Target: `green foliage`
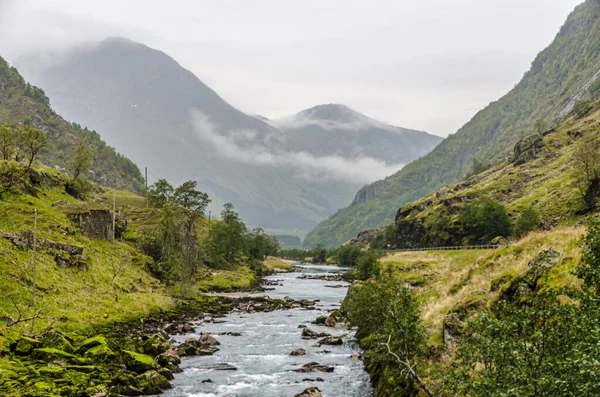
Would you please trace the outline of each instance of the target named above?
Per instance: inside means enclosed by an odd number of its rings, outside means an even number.
[[[0,125],[0,155],[2,160],[11,160],[15,150],[16,136],[15,129],[8,125]]]
[[[152,205],[156,207],[161,208],[168,204],[172,202],[172,197],[174,190],[173,186],[168,183],[165,179],[160,179],[150,186],[148,191],[149,199]]]
[[[371,277],[378,275],[380,267],[379,259],[385,255],[384,251],[376,250],[368,250],[360,255],[356,261],[356,268],[361,279],[365,280]]]
[[[589,209],[595,209],[597,198],[600,193],[600,142],[596,139],[585,139],[578,143],[573,158],[574,165],[573,170],[575,184]]]
[[[466,174],[466,178],[469,178],[475,175],[477,175],[489,169],[492,165],[488,163],[485,163],[476,158],[474,159],[473,159],[470,171]]]
[[[249,233],[247,235],[247,248],[250,258],[252,258],[262,262],[270,255],[276,255],[279,249],[279,242],[275,237],[265,234],[262,228],[259,227],[254,229]]]
[[[511,235],[511,220],[502,204],[491,200],[487,200],[483,202],[465,205],[459,215],[459,221],[464,233],[470,241],[481,243],[487,243],[496,237],[500,236],[507,237]]]
[[[82,171],[85,172],[91,168],[93,164],[93,153],[86,142],[83,139],[78,145],[76,149],[76,154],[71,162],[70,167],[73,173],[73,179],[76,180],[80,175]]]
[[[361,250],[359,247],[349,246],[341,246],[330,252],[329,255],[330,257],[334,257],[339,265],[345,267],[353,267],[356,265],[357,261],[361,254]]]
[[[323,246],[319,245],[317,245],[317,247],[313,250],[312,251],[312,258],[313,263],[325,263],[327,258],[328,252]]]
[[[226,203],[221,214],[221,221],[213,225],[210,231],[210,235],[207,241],[210,265],[216,268],[226,268],[243,263],[247,247],[246,232],[246,226],[241,219],[231,203]]]
[[[19,193],[26,189],[28,185],[28,177],[27,170],[23,164],[12,160],[8,161],[0,161],[0,195],[7,193]]]
[[[173,203],[202,215],[204,215],[206,207],[211,202],[206,193],[196,190],[197,182],[193,181],[187,181],[175,189],[172,197]]]
[[[571,113],[571,115],[577,119],[580,119],[586,116],[592,108],[592,105],[590,101],[584,100],[579,100],[575,105]]]
[[[499,301],[494,314],[481,314],[480,318],[469,322],[455,359],[448,377],[449,390],[455,395],[487,396],[491,390],[496,395],[541,396],[596,396],[600,391],[597,381],[600,371],[596,363],[597,345],[600,341],[600,333],[592,318],[575,304],[562,304],[557,298],[557,293],[537,294],[528,309]]]
[[[371,249],[383,250],[387,248],[388,244],[392,244],[394,241],[395,227],[394,223],[386,226],[382,232],[377,233],[371,241],[369,245]]]
[[[344,301],[342,309],[352,324],[358,327],[357,336],[362,342],[363,346],[368,347],[367,353],[368,365],[372,367],[385,368],[393,373],[386,374],[390,382],[404,386],[407,378],[421,384],[417,368],[418,361],[423,360],[426,347],[425,330],[420,321],[420,313],[418,303],[407,287],[401,282],[392,277],[383,276],[354,286],[348,298]]]
[[[540,218],[532,204],[521,213],[519,217],[515,223],[513,232],[516,237],[521,237],[532,231],[536,230],[540,224]]]
[[[588,226],[588,233],[583,239],[582,260],[576,270],[576,275],[583,280],[586,287],[592,289],[596,295],[600,296],[600,220],[592,220]]]
[[[94,185],[86,178],[79,178],[77,179],[72,179],[67,182],[66,189],[69,194],[75,198],[83,200],[86,200],[93,191]]]

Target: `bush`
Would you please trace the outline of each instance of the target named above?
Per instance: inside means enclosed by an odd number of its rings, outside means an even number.
[[[538,215],[533,206],[530,206],[521,214],[515,224],[514,229],[514,233],[516,237],[521,237],[532,231],[537,229],[540,223],[540,219]]]
[[[72,179],[66,183],[66,192],[73,197],[77,199],[85,200],[92,191],[94,186],[88,179],[81,177],[76,179]]]
[[[356,261],[356,267],[358,271],[359,275],[361,279],[365,280],[373,276],[378,275],[380,266],[379,259],[384,256],[384,252],[375,250],[370,250],[361,254]]]
[[[487,243],[498,236],[507,237],[511,234],[512,225],[511,220],[506,211],[504,206],[496,201],[488,200],[481,203],[467,204],[461,211],[459,215],[459,221],[464,234],[469,241],[477,243]]]

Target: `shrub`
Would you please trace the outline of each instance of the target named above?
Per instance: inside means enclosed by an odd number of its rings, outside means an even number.
[[[531,231],[535,230],[539,227],[540,219],[538,215],[533,206],[529,206],[519,217],[516,222],[514,228],[514,233],[517,237],[521,237],[525,235]]]

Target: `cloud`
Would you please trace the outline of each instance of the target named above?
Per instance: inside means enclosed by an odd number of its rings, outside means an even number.
[[[293,170],[298,177],[319,182],[332,181],[344,181],[359,184],[367,183],[384,178],[396,172],[404,166],[403,164],[387,165],[382,161],[365,156],[354,159],[349,159],[335,155],[322,156],[318,157],[303,151],[277,151],[259,144],[247,145],[243,147],[238,144],[238,139],[241,135],[245,138],[250,136],[248,131],[241,134],[235,132],[230,132],[226,136],[221,134],[205,114],[193,108],[190,113],[192,127],[200,139],[214,146],[218,155],[234,161],[251,165],[283,167]]]

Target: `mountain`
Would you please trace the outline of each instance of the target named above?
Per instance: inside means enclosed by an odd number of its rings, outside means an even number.
[[[313,138],[301,131],[287,131],[277,128],[278,123],[259,116],[249,116],[232,107],[210,88],[164,53],[125,39],[108,39],[100,43],[79,47],[48,62],[43,56],[22,57],[18,62],[21,68],[53,97],[54,107],[64,114],[102,132],[104,137],[119,150],[128,153],[139,165],[148,166],[151,177],[164,178],[176,184],[189,179],[198,180],[200,188],[208,192],[213,201],[211,209],[216,210],[225,202],[232,202],[248,224],[281,230],[310,230],[321,220],[351,201],[354,192],[366,183],[392,173],[403,165],[431,149],[438,139],[423,133],[405,133],[416,138],[407,147],[398,146],[392,158],[371,158],[364,155],[361,146],[348,155],[337,152],[335,139],[327,138],[336,131],[325,131],[316,142],[302,142]],[[374,146],[379,145],[376,140],[357,139],[356,146],[369,141]],[[315,148],[329,147],[324,158]],[[405,142],[389,138],[384,142]],[[361,130],[361,136],[369,133]]]
[[[290,117],[268,121],[272,125],[287,133],[288,143],[295,148],[319,156],[340,155],[346,158],[356,158],[364,156],[382,160],[388,165],[399,164],[414,160],[428,153],[441,141],[440,137],[423,132],[392,126],[370,118],[342,104],[326,104],[304,110]]]
[[[86,140],[94,155],[91,179],[106,186],[112,186],[115,178],[118,187],[135,191],[141,191],[143,184],[143,178],[136,164],[107,145],[96,132],[67,121],[52,110],[49,99],[43,90],[28,83],[15,68],[10,66],[4,59],[0,57],[0,124],[30,124],[46,133],[49,141],[50,147],[39,156],[39,160],[44,164],[62,168],[68,168],[71,161],[76,155],[75,148],[81,140]]]
[[[530,69],[513,89],[497,101],[491,103],[477,114],[465,125],[438,145],[434,150],[391,176],[368,185],[359,190],[350,206],[342,209],[319,224],[306,238],[305,243],[309,247],[320,243],[331,247],[347,241],[362,230],[376,227],[392,222],[399,207],[408,202],[420,198],[436,189],[460,180],[471,170],[474,160],[483,163],[496,163],[506,158],[518,140],[537,131],[548,130],[571,111],[581,100],[597,95],[600,85],[597,79],[600,74],[600,0],[588,0],[575,9],[561,28],[551,45],[538,54]]]

